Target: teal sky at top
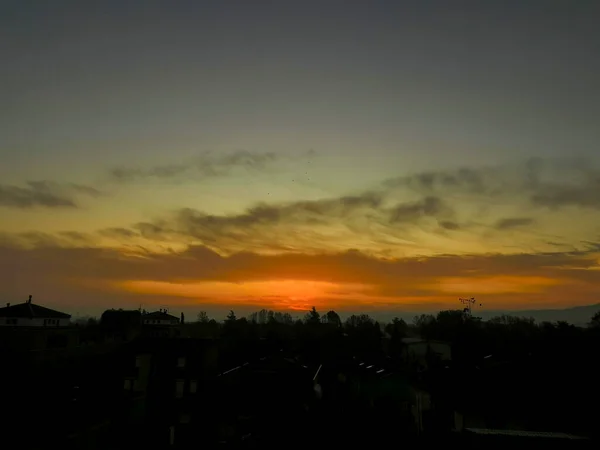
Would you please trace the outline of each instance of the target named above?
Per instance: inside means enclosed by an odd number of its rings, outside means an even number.
[[[31,179],[80,180],[101,175],[102,169],[120,165],[141,166],[178,161],[203,151],[249,150],[293,154],[313,149],[324,156],[319,170],[333,174],[339,167],[348,166],[348,178],[359,177],[366,166],[374,178],[401,172],[470,164],[492,164],[532,156],[550,157],[574,154],[595,157],[600,136],[600,58],[599,5],[598,1],[279,1],[126,1],[80,2],[19,0],[0,3],[0,175],[4,182],[20,183]]]

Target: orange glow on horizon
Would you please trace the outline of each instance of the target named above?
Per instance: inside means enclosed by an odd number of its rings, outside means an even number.
[[[318,281],[290,280],[254,281],[246,282],[219,282],[213,281],[181,283],[175,283],[146,280],[136,280],[116,283],[115,287],[138,294],[157,295],[164,295],[201,300],[205,303],[258,304],[277,309],[306,310],[313,306],[320,307],[338,307],[343,304],[346,296],[365,297],[364,292],[370,289],[369,285],[357,284],[340,284]]]
[[[252,305],[278,310],[305,311],[315,306],[320,311],[332,309],[339,310],[350,308],[381,310],[391,307],[412,306],[421,306],[425,307],[449,304],[455,300],[446,294],[393,296],[378,295],[376,286],[363,284],[334,283],[317,281],[289,280],[256,281],[248,282],[199,282],[177,283],[147,280],[131,280],[123,282],[113,283],[113,287],[132,293],[159,297],[166,296],[187,299],[191,303],[239,305]]]
[[[482,277],[445,277],[438,280],[438,288],[441,292],[458,293],[499,294],[522,293],[538,293],[542,292],[549,287],[561,284],[563,280],[538,276],[486,276]]]

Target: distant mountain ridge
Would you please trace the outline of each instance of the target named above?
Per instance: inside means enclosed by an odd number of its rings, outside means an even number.
[[[586,326],[590,321],[592,316],[598,311],[600,311],[600,303],[591,305],[579,306],[563,309],[516,310],[493,310],[477,309],[473,311],[474,316],[487,320],[497,316],[506,315],[518,317],[531,317],[538,323],[546,321],[550,322],[563,321],[579,326]],[[395,316],[404,319],[407,323],[411,323],[414,317],[421,314],[436,314],[436,312],[426,311],[417,312],[403,311],[399,311],[395,313],[391,312],[384,313],[380,312],[367,313],[372,317],[383,322],[390,322]],[[351,315],[347,313],[343,316]]]
[[[585,326],[590,322],[591,318],[596,312],[600,310],[600,303],[592,305],[579,306],[563,309],[530,310],[510,311],[478,311],[476,315],[486,320],[496,316],[504,314],[512,316],[525,317],[532,317],[538,322],[549,321],[547,322],[565,321],[577,326]]]

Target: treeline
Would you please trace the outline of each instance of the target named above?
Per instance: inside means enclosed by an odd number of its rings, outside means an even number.
[[[352,315],[343,321],[338,313],[332,310],[322,314],[313,307],[303,318],[293,319],[290,314],[264,309],[253,313],[246,317],[238,318],[232,310],[221,324],[208,316],[206,312],[199,312],[195,325],[199,325],[212,336],[250,337],[263,336],[278,337],[283,339],[331,337],[337,334],[364,340],[365,346],[369,342],[380,342],[383,337],[389,339],[391,348],[401,345],[402,339],[409,337],[443,341],[452,344],[454,358],[458,360],[480,358],[492,353],[497,357],[515,359],[533,354],[550,353],[555,356],[560,352],[568,352],[570,347],[587,348],[588,344],[600,338],[600,310],[591,318],[587,327],[579,327],[563,321],[538,323],[531,318],[503,315],[484,321],[461,310],[451,310],[441,311],[436,314],[424,314],[416,316],[410,324],[400,318],[393,319],[390,323],[382,324],[366,314]]]
[[[288,325],[315,324],[325,324],[332,325],[339,328],[348,327],[354,327],[367,324],[380,328],[380,323],[366,314],[352,315],[345,320],[347,321],[342,321],[338,313],[332,310],[322,314],[317,311],[315,307],[312,307],[303,318],[294,319],[291,314],[265,309],[252,313],[245,317],[238,318],[233,310],[230,310],[222,324],[228,324],[236,322],[263,325],[273,323]],[[197,316],[196,323],[218,323],[215,319],[211,319],[205,311],[200,311]],[[398,321],[402,319],[394,319],[394,321]]]
[[[198,313],[195,324],[208,326],[215,330],[225,330],[234,326],[238,328],[246,326],[256,327],[267,326],[275,326],[302,329],[310,329],[315,332],[319,330],[344,330],[349,331],[357,329],[369,329],[380,336],[385,331],[392,331],[401,324],[400,328],[403,332],[409,329],[408,325],[401,319],[394,319],[393,324],[382,327],[380,323],[366,314],[352,315],[343,321],[337,312],[331,310],[321,315],[314,306],[303,318],[293,318],[291,314],[265,309],[252,313],[246,317],[238,318],[233,310],[229,311],[224,321],[220,322],[210,318],[204,310]]]

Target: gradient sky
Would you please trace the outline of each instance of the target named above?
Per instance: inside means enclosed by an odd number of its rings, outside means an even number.
[[[597,303],[600,274],[600,6],[597,1],[257,1],[117,1],[87,2],[4,0],[0,10],[0,297],[13,304],[32,294],[39,303],[80,314],[96,313],[106,307],[168,306],[175,310],[246,311],[264,307],[281,310],[334,309],[341,311],[423,311],[457,307],[459,296],[475,296],[490,309],[550,308]]]

